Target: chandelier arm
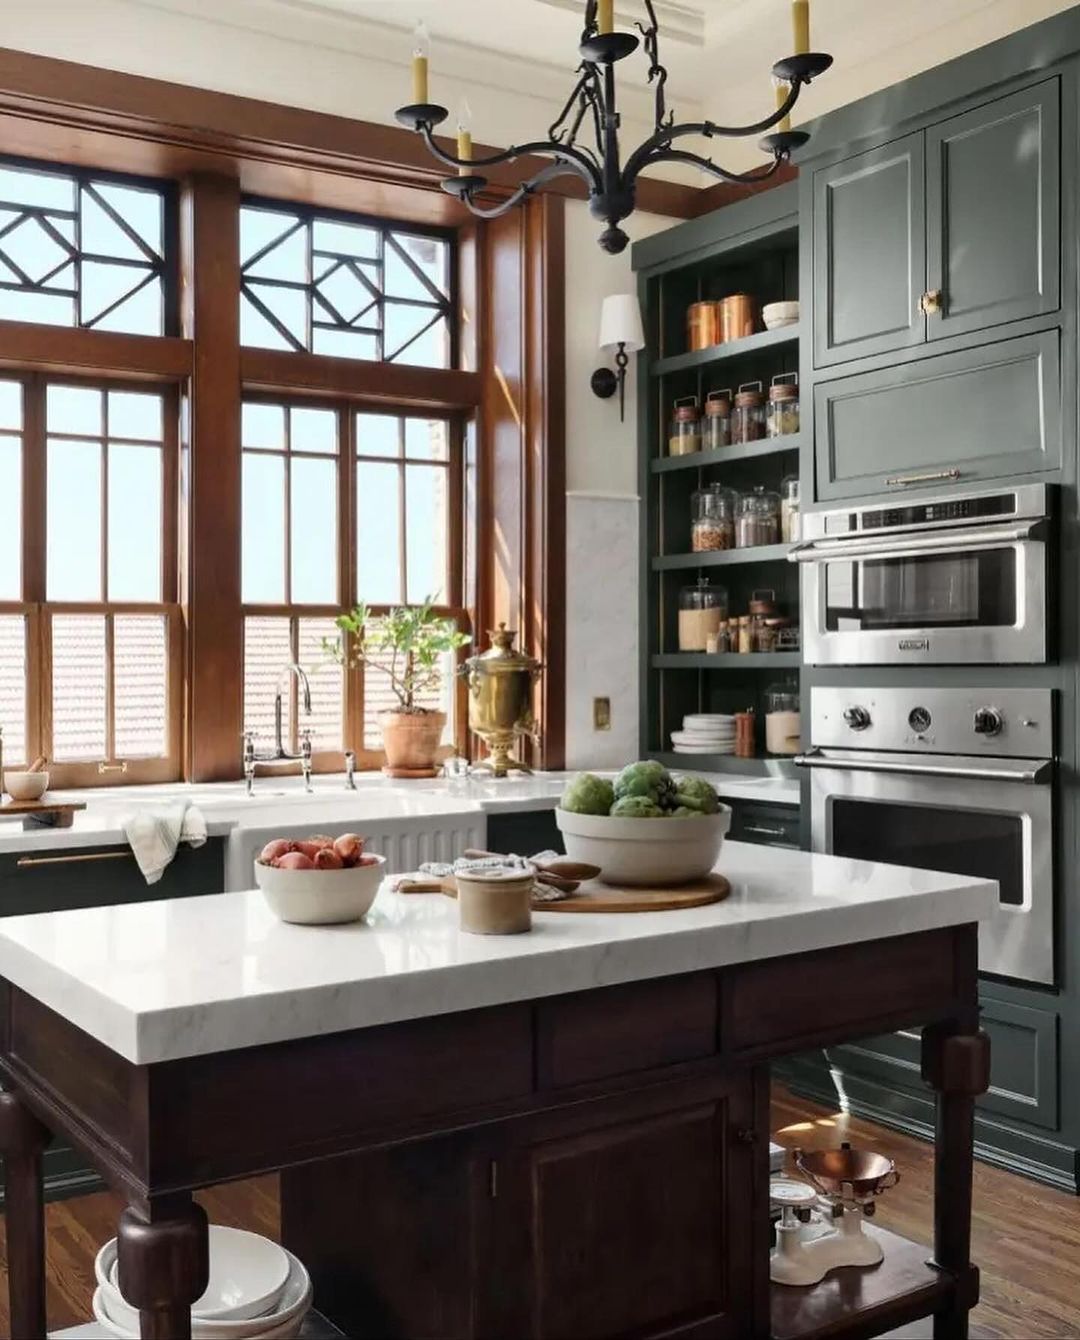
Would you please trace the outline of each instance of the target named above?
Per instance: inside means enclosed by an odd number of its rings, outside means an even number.
[[[666,103],[666,84],[669,73],[659,60],[659,25],[652,0],[644,0],[649,21],[648,27],[640,22],[636,25],[642,34],[644,48],[650,63],[648,74],[648,83],[656,81],[654,122],[657,131],[662,129],[667,118]]]
[[[505,200],[494,206],[487,208],[475,205],[469,195],[462,197],[464,204],[475,217],[482,219],[490,219],[499,217],[518,205],[523,199],[533,194],[549,181],[572,170],[567,164],[557,162],[548,165],[527,182],[523,183]]]
[[[581,93],[583,93],[588,82],[588,72],[584,71],[578,80],[558,115],[548,128],[548,136],[551,141],[558,142],[560,129],[569,118],[575,102]],[[573,142],[573,128],[568,138],[568,142]],[[580,116],[576,124],[580,125]]]
[[[676,162],[688,165],[707,172],[726,182],[736,184],[751,184],[766,180],[776,173],[784,160],[784,155],[777,155],[765,169],[756,169],[743,173],[735,173],[723,168],[709,159],[687,151],[668,149],[657,153],[649,160],[647,167],[659,162]]]
[[[431,127],[425,123],[419,128],[428,149],[437,160],[450,167],[457,168],[467,168],[471,171],[516,160],[523,155],[535,153],[553,156],[563,171],[574,171],[583,178],[590,190],[600,190],[602,185],[599,171],[580,149],[556,142],[540,141],[510,147],[506,150],[484,158],[463,159],[440,148],[431,132]]]

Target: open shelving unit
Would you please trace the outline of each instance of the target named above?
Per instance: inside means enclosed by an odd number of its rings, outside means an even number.
[[[770,190],[653,238],[634,249],[647,346],[639,361],[639,474],[642,503],[641,545],[642,711],[640,733],[643,756],[658,757],[669,765],[745,775],[795,775],[790,758],[772,758],[764,754],[764,693],[779,682],[798,690],[799,652],[714,655],[678,652],[678,593],[702,575],[726,589],[731,614],[746,613],[753,590],[773,590],[782,611],[798,620],[798,573],[784,544],[706,553],[690,553],[691,497],[704,484],[719,483],[743,493],[759,484],[778,492],[782,478],[799,472],[800,433],[676,457],[667,455],[668,430],[675,400],[693,394],[702,405],[708,392],[760,380],[766,389],[774,375],[798,371],[801,327],[797,324],[696,351],[686,350],[686,311],[695,302],[748,291],[762,303],[798,298],[797,187],[793,184]],[[757,713],[757,758],[746,760],[729,756],[673,754],[670,735],[691,712],[732,712],[751,708]]]

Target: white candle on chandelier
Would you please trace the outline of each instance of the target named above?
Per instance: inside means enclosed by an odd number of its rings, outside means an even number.
[[[414,31],[414,42],[412,62],[413,103],[419,105],[427,104],[429,100],[428,79],[430,40],[427,25],[422,20],[417,22]]]
[[[790,84],[785,80],[773,79],[776,109],[779,110],[786,102],[790,94]],[[791,130],[790,114],[788,114],[773,128],[773,132],[786,132]]]
[[[471,171],[472,147],[472,139],[470,127],[472,117],[471,108],[467,98],[463,97],[459,105],[457,124],[457,158],[467,160],[465,164],[458,167],[458,176],[469,176]]]
[[[614,30],[614,0],[599,0],[597,21],[598,31],[600,35],[611,34]]]
[[[804,54],[810,52],[809,17],[809,0],[793,0],[792,9],[792,15],[794,46],[794,54]]]

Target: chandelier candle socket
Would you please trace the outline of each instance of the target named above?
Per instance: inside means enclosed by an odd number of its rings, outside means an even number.
[[[640,0],[646,18],[635,23],[640,36],[614,30],[613,0],[586,0],[574,86],[544,138],[517,145],[479,159],[473,156],[471,142],[452,154],[435,141],[434,132],[450,115],[445,107],[427,101],[427,41],[418,41],[413,60],[414,102],[396,110],[397,121],[420,135],[433,157],[456,172],[441,185],[479,218],[499,217],[561,175],[578,175],[586,185],[591,214],[606,225],[599,239],[601,247],[610,254],[622,253],[630,239],[619,224],[636,209],[636,183],[643,170],[667,162],[693,167],[729,183],[756,184],[769,178],[810,138],[806,131],[791,131],[789,117],[803,87],[832,66],[832,56],[808,51],[809,31],[808,0],[795,0],[793,11],[797,53],[776,63],[772,74],[787,87],[787,95],[763,119],[738,127],[722,126],[710,121],[678,123],[667,105],[668,72],[659,59],[659,28],[653,0]],[[619,141],[620,119],[615,66],[642,47],[648,63],[647,80],[654,92],[653,132],[624,160]],[[758,145],[771,160],[766,166],[740,173],[729,171],[707,157],[677,146],[677,141],[694,134],[708,139],[762,136]],[[533,155],[551,160],[501,202],[488,206],[477,203],[488,183],[482,169]],[[417,69],[423,59],[422,80]]]

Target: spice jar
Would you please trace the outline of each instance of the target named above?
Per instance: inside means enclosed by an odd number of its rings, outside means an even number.
[[[727,654],[732,650],[730,638],[730,621],[722,620],[719,626],[716,637],[716,652],[719,654]]]
[[[801,736],[800,701],[798,689],[794,684],[778,684],[767,687],[765,695],[766,713],[765,719],[766,749],[769,754],[794,755],[799,752]]]
[[[780,497],[776,493],[766,490],[764,486],[757,486],[752,493],[743,493],[739,499],[736,523],[736,548],[775,544],[779,542],[780,524]]]
[[[669,437],[668,452],[670,456],[681,456],[695,453],[701,450],[701,430],[697,397],[687,397],[675,402],[673,418]]]
[[[752,650],[751,620],[749,616],[745,615],[739,617],[736,622],[738,627],[736,645],[731,648],[739,654],[749,654]]]
[[[730,445],[731,417],[731,390],[712,391],[706,396],[702,426],[702,446],[704,450],[716,450]]]
[[[766,417],[767,437],[772,438],[800,432],[800,408],[797,373],[785,373],[773,377],[769,390]]]
[[[792,475],[784,478],[781,482],[780,524],[781,542],[794,545],[800,538],[800,482],[798,476]]]
[[[720,338],[719,323],[719,304],[715,301],[702,301],[690,305],[687,311],[687,346],[689,351],[697,351],[705,349],[718,343]]]
[[[694,552],[706,552],[733,549],[735,544],[735,517],[739,496],[732,490],[716,485],[710,485],[694,493],[692,499],[693,514],[691,533],[691,547]]]
[[[740,385],[735,398],[730,431],[731,443],[736,445],[761,440],[765,437],[765,397],[761,381],[759,381]]]
[[[753,590],[748,606],[749,616],[751,651],[756,652],[767,652],[775,649],[775,628],[768,628],[768,621],[776,619],[778,614],[774,590]]]
[[[683,588],[679,595],[678,626],[679,650],[685,652],[705,652],[709,637],[718,634],[720,624],[727,616],[728,595],[725,588],[712,585],[707,578],[701,578],[695,585]]]

